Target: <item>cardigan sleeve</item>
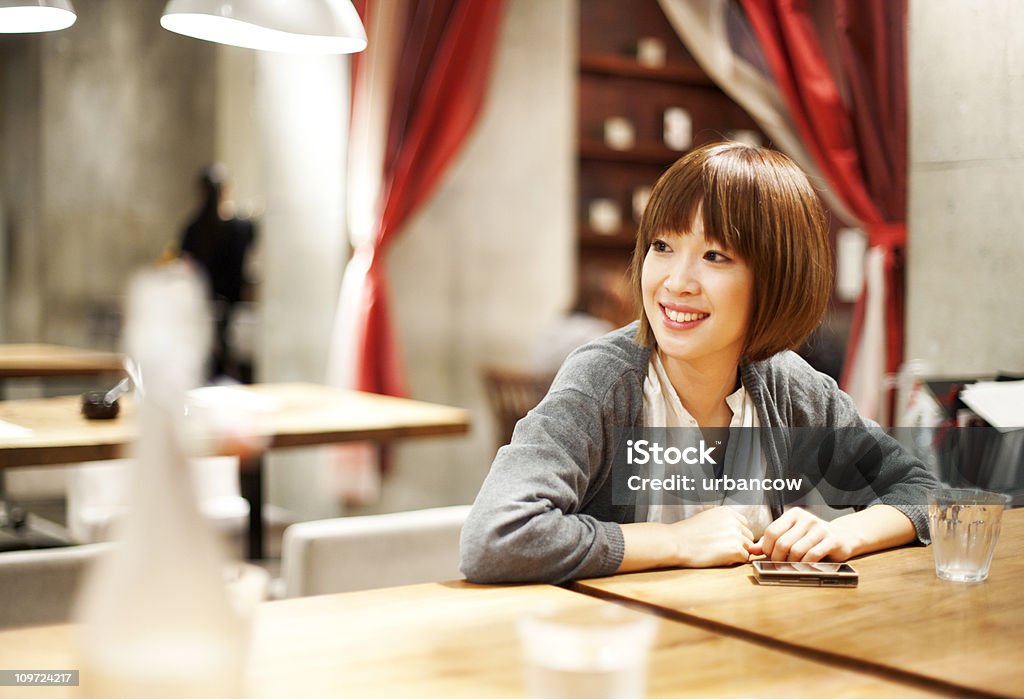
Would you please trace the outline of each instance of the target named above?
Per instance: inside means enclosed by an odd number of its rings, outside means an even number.
[[[578,351],[565,362],[546,398],[517,424],[510,444],[500,448],[464,525],[461,538],[461,570],[470,581],[483,583],[528,582],[558,583],[571,579],[615,574],[624,556],[624,540],[619,517],[604,503],[598,504],[597,494],[608,495],[619,428],[630,425],[638,412],[632,364],[613,352],[597,347]]]
[[[812,426],[817,432],[818,468],[823,477],[822,486],[843,492],[853,500],[838,505],[852,505],[858,509],[877,504],[891,505],[907,516],[914,526],[918,541],[925,544],[930,543],[927,516],[927,491],[940,485],[921,461],[908,452],[899,442],[871,421],[860,416],[851,397],[842,391],[832,378],[807,367],[807,374],[792,384],[794,410],[800,413],[798,421]]]

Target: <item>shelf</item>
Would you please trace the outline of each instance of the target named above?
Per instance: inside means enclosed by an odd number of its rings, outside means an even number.
[[[578,240],[581,248],[596,248],[609,249],[632,250],[635,245],[637,230],[636,225],[623,225],[616,234],[600,234],[588,226],[580,225],[578,229]]]
[[[639,145],[627,150],[615,150],[610,148],[601,141],[595,140],[580,140],[578,152],[581,159],[629,163],[638,163],[668,167],[687,152],[685,151],[675,151],[662,146],[651,146]]]
[[[639,64],[633,57],[611,54],[591,54],[579,56],[579,69],[581,73],[596,75],[649,80],[699,87],[715,87],[714,83],[699,67],[685,64],[669,64],[659,67],[649,67]]]

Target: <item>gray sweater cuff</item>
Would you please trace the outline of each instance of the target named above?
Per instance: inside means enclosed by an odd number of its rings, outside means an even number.
[[[601,561],[601,571],[598,576],[612,575],[617,572],[624,558],[625,547],[622,529],[620,524],[613,522],[600,522],[608,544]]]

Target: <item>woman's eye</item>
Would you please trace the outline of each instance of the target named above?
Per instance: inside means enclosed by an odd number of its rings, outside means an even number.
[[[664,241],[659,239],[652,242],[651,249],[657,252],[666,252],[669,250],[669,246]]]
[[[711,262],[722,262],[730,260],[723,252],[711,250],[704,254],[704,259]]]

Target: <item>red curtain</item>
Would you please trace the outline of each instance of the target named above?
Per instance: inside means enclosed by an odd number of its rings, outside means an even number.
[[[380,220],[370,243],[355,249],[353,257],[362,259],[352,268],[365,270],[357,321],[356,389],[394,395],[406,395],[405,381],[390,320],[385,269],[386,251],[414,210],[430,196],[452,158],[466,138],[480,112],[486,91],[504,0],[420,0],[412,4],[406,18],[393,86],[385,152]],[[365,22],[373,22],[373,4],[396,0],[361,0],[355,4]],[[353,63],[353,81],[358,80],[358,57]]]
[[[805,0],[740,0],[786,100],[800,134],[835,192],[867,227],[869,246],[883,251],[885,263],[886,370],[895,373],[902,360],[906,224],[907,124],[906,87],[906,0],[834,0],[834,25],[821,32]],[[844,386],[855,362],[866,302],[866,289],[856,305],[844,372]],[[824,46],[834,45],[840,69],[834,75],[827,61]]]

